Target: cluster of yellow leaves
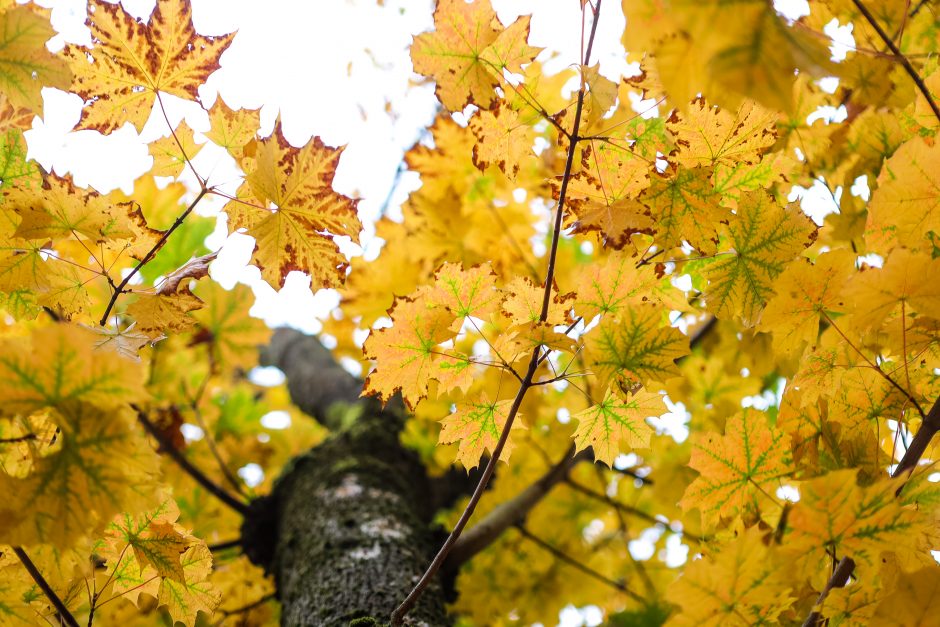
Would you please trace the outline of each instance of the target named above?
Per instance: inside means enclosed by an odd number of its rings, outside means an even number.
[[[439,442],[457,444],[457,460],[470,468],[495,447],[533,348],[542,357],[518,411],[529,430],[511,432],[512,464],[526,477],[530,455],[546,457],[541,430],[552,431],[555,456],[569,443],[611,466],[621,453],[636,449],[657,482],[638,490],[644,511],[679,517],[690,534],[701,532],[703,559],[687,563],[665,599],[675,605],[669,624],[770,624],[803,621],[826,583],[833,559],[851,557],[857,565],[849,588],[832,591],[820,611],[844,624],[880,624],[891,616],[916,617],[930,602],[926,593],[940,572],[929,556],[938,539],[929,467],[917,470],[907,489],[885,477],[937,399],[938,338],[937,241],[935,178],[937,118],[899,62],[864,51],[885,48],[879,34],[852,2],[812,2],[810,16],[789,22],[767,2],[710,3],[652,0],[622,3],[627,22],[623,45],[641,61],[642,74],[615,84],[587,66],[546,77],[519,33],[528,26],[525,16],[503,28],[484,2],[438,4],[434,32],[417,37],[412,52],[416,70],[434,80],[444,109],[456,112],[473,103],[466,128],[441,115],[431,129],[434,147],[417,146],[405,158],[423,182],[403,207],[404,222],[381,221],[377,230],[386,243],[377,263],[354,268],[345,292],[346,310],[363,329],[382,319],[365,343],[365,357],[374,363],[366,391],[386,399],[399,391],[425,426],[412,434],[419,446],[439,433]],[[938,50],[936,15],[894,4],[865,3],[936,92],[935,64],[921,60]],[[491,551],[486,584],[463,577],[476,598],[459,606],[483,623],[497,615],[478,609],[483,595],[497,595],[528,620],[552,620],[554,587],[526,591],[540,600],[522,603],[511,579],[518,567]],[[565,232],[558,245],[549,317],[542,316],[539,292],[548,263],[527,241],[547,242],[531,215],[548,224],[553,217],[543,208],[563,199]],[[839,209],[818,226],[787,197],[793,184],[808,186],[814,179],[828,186]],[[682,443],[656,436],[645,419],[663,414],[662,390],[691,414],[692,438]],[[833,18],[856,27],[858,49],[843,63],[832,62],[821,28]],[[849,117],[840,123],[812,122],[816,108],[847,103]],[[641,562],[626,558],[605,572],[629,573],[637,586],[650,581]],[[572,128],[575,100],[560,91],[574,77],[585,97],[580,128]],[[640,118],[630,105],[638,93],[667,112],[661,117]],[[811,78],[838,75],[839,89],[826,93]],[[625,606],[599,590],[589,600],[611,609]],[[573,169],[562,171],[573,136],[579,139]],[[584,563],[596,561],[573,541],[566,547]],[[870,201],[853,187],[864,176],[872,190]],[[466,295],[445,305],[446,285]],[[518,297],[523,283],[536,288],[527,299]],[[563,495],[539,507],[558,507]]]
[[[641,63],[640,75],[614,83],[588,62],[546,77],[540,49],[528,45],[529,16],[503,26],[488,1],[441,0],[434,13],[434,30],[414,38],[414,69],[434,81],[444,111],[405,162],[423,182],[402,208],[403,220],[380,219],[375,233],[387,243],[377,261],[350,265],[332,240],[360,235],[355,201],[331,190],[341,152],[314,138],[298,149],[286,141],[279,121],[270,137],[258,138],[259,114],[214,103],[204,137],[227,151],[246,176],[225,207],[231,228],[256,237],[253,261],[274,288],[293,270],[308,271],[317,287],[342,287],[344,317],[327,322],[341,355],[357,355],[353,332],[371,328],[361,359],[371,369],[365,391],[386,401],[398,393],[415,414],[404,435],[436,467],[479,464],[513,422],[501,459],[512,459],[482,509],[516,495],[569,450],[586,451],[613,470],[580,467],[526,520],[526,529],[552,530],[555,548],[607,577],[613,591],[569,580],[563,562],[510,533],[465,572],[459,609],[481,623],[498,622],[511,610],[518,620],[552,622],[567,602],[629,612],[667,611],[670,624],[742,625],[799,622],[815,607],[834,560],[849,556],[856,565],[850,586],[832,591],[817,609],[838,624],[912,624],[929,611],[940,574],[928,551],[937,548],[940,499],[926,464],[905,484],[886,478],[940,394],[940,292],[931,279],[938,271],[937,117],[906,66],[882,51],[884,30],[924,78],[925,92],[938,93],[936,14],[902,2],[870,3],[877,29],[852,1],[815,1],[806,17],[791,23],[765,1],[626,0],[624,45]],[[303,425],[279,434],[260,425],[260,415],[288,405],[282,388],[262,392],[243,378],[267,332],[247,315],[248,287],[226,291],[206,277],[215,254],[202,245],[213,224],[192,210],[213,188],[194,171],[201,190],[155,180],[189,170],[203,139],[183,122],[149,147],[155,166],[128,195],[84,189],[28,160],[24,132],[41,109],[41,87],[69,89],[85,101],[80,127],[108,133],[128,123],[140,130],[166,93],[193,101],[235,34],[207,38],[195,32],[188,0],[160,0],[147,20],[135,20],[120,4],[91,0],[87,11],[92,43],[51,54],[44,44],[54,33],[41,9],[4,3],[0,13],[0,306],[11,321],[0,334],[0,487],[0,543],[25,547],[73,612],[115,621],[129,604],[191,624],[231,598],[220,598],[258,575],[241,559],[213,560],[204,542],[235,537],[240,523],[171,465],[161,467],[137,420],[151,420],[167,442],[238,492],[251,493],[231,469],[261,461],[267,488],[280,466],[323,436]],[[6,548],[0,557],[0,617],[28,623],[53,612]],[[827,184],[839,209],[817,226],[787,197],[792,185]],[[853,25],[858,48],[843,63],[832,63],[822,28],[832,20]],[[694,543],[700,556],[675,571],[660,563],[671,539]],[[690,416],[688,441],[654,432],[667,408]],[[632,533],[656,530],[654,558],[638,559],[631,550]],[[830,124],[809,121],[819,107],[846,104],[846,118]],[[663,116],[641,117],[630,103],[652,98]],[[552,246],[553,204],[562,201],[562,236]],[[811,80],[827,74],[840,78],[835,94]],[[183,439],[181,425],[199,426],[202,440]],[[472,105],[466,125],[447,115]],[[851,190],[863,179],[871,198]],[[644,585],[646,597],[623,593]]]
[[[6,497],[0,509],[1,580],[0,623],[30,624],[53,617],[55,610],[8,544],[30,555],[51,587],[79,620],[114,622],[127,617],[130,599],[142,615],[168,614],[169,620],[195,624],[198,615],[244,598],[240,591],[223,600],[220,593],[253,586],[264,577],[229,556],[214,561],[205,541],[237,536],[240,518],[207,500],[207,493],[180,469],[160,460],[139,421],[149,420],[164,439],[160,446],[175,448],[219,482],[247,495],[249,489],[233,470],[253,462],[275,470],[323,437],[317,428],[299,423],[286,430],[265,429],[258,421],[265,413],[290,407],[283,387],[265,391],[244,380],[270,330],[248,315],[252,290],[242,285],[227,291],[207,277],[216,254],[202,244],[216,222],[192,211],[205,195],[219,193],[193,169],[203,188],[195,190],[156,177],[180,177],[205,143],[184,121],[149,146],[154,168],[135,182],[132,194],[79,188],[68,175],[49,174],[28,158],[24,133],[42,111],[41,88],[54,87],[78,94],[85,103],[78,128],[110,133],[129,122],[140,131],[165,93],[194,101],[235,34],[207,38],[194,31],[189,0],[160,0],[147,20],[134,19],[119,3],[91,1],[87,5],[91,47],[71,45],[54,55],[45,46],[55,33],[44,9],[5,3],[0,8],[0,173],[0,308],[6,317],[0,337],[0,487]],[[330,189],[340,152],[314,139],[301,149],[285,142],[279,124],[271,138],[258,139],[259,111],[232,110],[219,98],[211,108],[205,138],[227,150],[246,176],[238,195],[225,206],[233,229],[247,229],[260,241],[255,259],[272,285],[279,287],[290,270],[308,271],[319,285],[339,285],[347,265],[331,239],[337,235],[359,236],[355,202]],[[202,438],[190,442],[181,435],[183,424],[198,426]],[[244,616],[270,616],[269,604],[257,603]]]

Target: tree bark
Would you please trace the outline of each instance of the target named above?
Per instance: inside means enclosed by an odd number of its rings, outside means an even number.
[[[294,331],[279,329],[262,356],[262,364],[278,366],[286,375],[293,402],[332,430],[326,441],[293,461],[277,482],[271,495],[255,502],[242,530],[246,554],[274,574],[282,609],[282,625],[348,626],[384,623],[420,577],[440,542],[440,532],[430,524],[435,505],[425,468],[415,454],[401,446],[398,439],[406,417],[400,403],[391,403],[384,409],[370,399],[358,399],[362,384],[340,368],[317,340]],[[448,624],[442,583],[436,580],[409,617],[407,624],[435,626]]]

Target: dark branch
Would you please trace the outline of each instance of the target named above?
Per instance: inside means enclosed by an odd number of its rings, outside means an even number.
[[[553,466],[535,482],[513,498],[500,504],[476,525],[463,534],[455,543],[444,568],[449,571],[455,571],[474,556],[494,542],[507,529],[523,522],[530,511],[559,483],[565,480],[573,467],[582,461],[590,459],[589,455],[584,452],[575,456],[573,445],[558,463]]]
[[[814,605],[814,608],[802,625],[802,627],[816,627],[820,624],[821,616],[820,611],[822,604],[832,589],[844,587],[855,568],[855,563],[850,557],[843,557],[837,566],[833,573]]]
[[[564,482],[574,490],[594,499],[605,503],[611,507],[623,513],[646,521],[655,525],[663,525],[668,527],[668,521],[665,521],[643,511],[615,500],[600,492],[594,490],[569,478]],[[702,542],[703,538],[683,530],[682,535],[696,542]]]
[[[99,322],[99,326],[105,326],[112,310],[115,305],[118,298],[124,292],[127,285],[146,263],[148,263],[162,247],[175,230],[179,228],[185,219],[193,210],[200,200],[204,197],[208,190],[203,187],[192,202],[177,218],[171,226],[163,234],[153,246],[137,264],[117,286],[112,294],[108,304],[102,317]]]
[[[74,617],[45,579],[22,548],[18,546],[12,547],[14,552],[35,582],[43,592],[56,610],[58,617],[62,624],[72,627],[78,627],[78,623]]]
[[[261,597],[255,601],[240,607],[230,610],[221,609],[217,611],[222,615],[227,617],[248,612],[276,598],[276,594],[272,592]]]
[[[925,452],[931,441],[940,428],[940,398],[938,398],[927,414],[919,429],[893,473],[892,477],[898,477],[914,469]]]
[[[524,526],[520,525],[517,528],[522,536],[553,555],[557,559],[575,568],[585,574],[613,588],[626,594],[636,601],[645,604],[647,599],[626,587],[622,582],[611,579],[587,566],[530,532]]]
[[[239,548],[242,546],[242,542],[241,538],[236,538],[236,539],[208,545],[210,552],[215,552],[227,550],[235,548]]]
[[[132,405],[137,413],[138,420],[144,427],[148,433],[159,442],[159,450],[167,455],[185,472],[210,493],[232,509],[243,516],[249,512],[249,506],[225,490],[192,464],[179,450],[170,443],[156,425],[150,421],[146,414],[141,409]]]
[[[859,0],[853,0],[854,4],[869,24],[876,32],[894,56],[902,65],[917,87],[923,95],[938,121],[940,121],[940,109],[934,100],[929,90],[924,81],[905,55],[901,51],[890,36],[881,26],[863,3]]]

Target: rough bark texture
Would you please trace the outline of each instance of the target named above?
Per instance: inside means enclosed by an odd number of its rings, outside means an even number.
[[[243,529],[247,554],[274,573],[282,609],[282,624],[338,626],[384,622],[421,575],[439,543],[430,522],[434,504],[425,470],[415,454],[401,447],[398,437],[405,418],[400,406],[383,410],[370,400],[357,400],[361,384],[338,367],[316,340],[293,331],[278,330],[262,361],[279,367],[286,373],[293,402],[330,428],[333,434],[323,443],[297,459],[284,471],[271,496],[256,504]],[[448,625],[441,584],[436,582],[409,616],[409,625]],[[266,547],[263,537],[272,540]]]

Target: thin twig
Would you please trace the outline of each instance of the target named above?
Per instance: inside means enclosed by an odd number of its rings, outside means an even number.
[[[568,478],[565,482],[570,487],[576,491],[594,499],[605,503],[611,507],[621,512],[641,519],[655,525],[663,525],[669,528],[669,523],[643,511],[613,499],[602,493],[596,491],[580,483]],[[705,540],[701,537],[683,530],[680,534],[700,544]]]
[[[62,624],[72,627],[79,627],[78,622],[42,575],[21,546],[12,547],[14,552],[32,578],[49,600],[55,609]]]
[[[205,196],[208,191],[206,188],[202,188],[192,202],[159,239],[146,254],[118,285],[112,295],[104,313],[99,322],[99,326],[105,326],[112,310],[115,305],[118,298],[124,292],[127,285],[146,263],[148,263],[162,247],[175,230],[181,226],[186,217],[191,213],[199,201]]]
[[[565,480],[572,468],[580,462],[591,459],[586,454],[576,455],[573,443],[559,461],[537,480],[514,497],[497,506],[477,524],[467,531],[455,544],[448,558],[445,568],[449,571],[455,571],[462,565],[494,542],[506,530],[524,520],[530,511],[559,483]]]
[[[517,413],[527,392],[531,387],[541,354],[541,346],[536,346],[532,353],[527,370],[509,410],[500,436],[478,484],[454,528],[418,582],[391,616],[391,625],[396,626],[401,625],[404,617],[415,605],[431,581],[437,574],[457,540],[469,521],[491,478],[507,441]],[[563,175],[552,235],[552,241],[546,275],[540,323],[547,320],[552,294],[552,288],[566,196],[578,143],[578,134],[585,96],[585,86],[582,74],[582,83],[578,93],[577,103],[565,168]],[[601,0],[598,0],[594,13],[594,18],[584,58],[585,67],[589,62],[597,27]]]
[[[845,586],[855,567],[855,563],[850,557],[843,557],[837,566],[824,588],[815,602],[813,610],[802,624],[802,627],[817,627],[821,618],[820,610],[816,608],[821,608],[822,604],[832,589],[841,588]]]
[[[636,601],[645,605],[647,602],[643,596],[629,589],[626,585],[619,581],[614,580],[594,570],[535,535],[530,532],[522,525],[518,525],[517,528],[522,536],[553,555],[557,559],[573,567],[587,575],[617,590],[626,594]]]
[[[613,505],[613,499],[604,493],[607,498],[608,504],[614,511],[617,518],[619,530],[626,549],[626,554],[643,582],[649,597],[654,597],[658,596],[656,587],[648,573],[643,561],[635,558],[630,550],[630,536],[629,527],[623,513]],[[603,470],[600,466],[595,465],[596,475],[603,489],[607,483]]]
[[[232,540],[231,540],[209,545],[206,547],[213,553],[218,551],[229,550],[227,549],[237,548],[242,546],[242,538],[237,538]]]
[[[0,438],[0,445],[6,444],[10,444],[33,440],[37,439],[36,434],[32,433],[27,433],[27,434],[20,436],[8,438]]]
[[[246,605],[230,610],[221,609],[217,611],[225,617],[244,613],[261,606],[270,601],[276,598],[276,594],[272,592],[261,597],[255,601]]]
[[[895,57],[902,65],[917,87],[921,91],[934,114],[936,118],[940,121],[940,109],[931,94],[924,81],[905,55],[901,51],[890,36],[884,30],[867,8],[860,0],[852,0],[854,4],[869,24],[876,32]]]
[[[150,421],[146,414],[136,406],[132,405],[137,413],[138,421],[142,424],[149,434],[155,438],[160,444],[160,450],[172,458],[177,465],[194,479],[198,483],[226,505],[244,517],[248,514],[249,508],[247,504],[232,495],[197,468],[175,447],[170,443],[156,425]]]
[[[823,312],[823,317],[828,323],[842,338],[863,360],[890,384],[910,401],[922,418],[926,421],[927,417],[922,407],[915,397],[906,389],[895,380],[877,364],[868,357],[861,349],[856,346],[836,324],[828,314]]]

